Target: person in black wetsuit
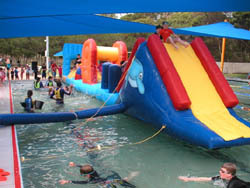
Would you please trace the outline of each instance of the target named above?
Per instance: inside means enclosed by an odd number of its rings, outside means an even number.
[[[236,176],[236,165],[232,163],[224,163],[219,172],[220,174],[219,176],[211,177],[193,177],[179,176],[179,179],[184,181],[186,182],[191,181],[202,182],[209,181],[213,181],[215,185],[226,188],[250,188],[250,183],[248,182],[246,182],[240,179]]]
[[[113,172],[113,174],[105,178],[100,177],[99,175],[94,169],[91,165],[76,165],[75,163],[71,162],[70,161],[69,166],[74,167],[79,167],[80,169],[80,174],[85,176],[88,178],[85,182],[84,180],[80,181],[64,180],[60,180],[59,183],[62,184],[72,183],[73,184],[89,184],[87,183],[93,184],[97,184],[97,183],[108,188],[116,188],[116,185],[114,184],[122,185],[120,186],[126,187],[135,188],[136,186],[129,183],[128,180],[131,179],[137,175],[137,174],[133,173],[130,177],[122,179],[116,172]]]

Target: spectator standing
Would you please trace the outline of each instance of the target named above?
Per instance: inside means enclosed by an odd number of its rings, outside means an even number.
[[[62,78],[62,68],[60,64],[58,68],[59,77]]]
[[[14,75],[15,71],[14,73],[14,68],[11,68],[11,80],[14,80]]]
[[[42,79],[46,79],[46,65],[44,63],[42,66]]]
[[[10,58],[8,56],[6,59],[6,64],[7,70],[10,70],[11,69],[11,65]]]
[[[9,79],[9,71],[6,67],[6,75],[8,81]]]
[[[22,81],[23,79],[23,75],[25,70],[23,66],[21,66],[21,74],[20,75]]]
[[[3,69],[3,68],[0,67],[0,83],[2,84],[4,82],[5,78],[5,73]]]
[[[21,65],[21,63],[19,59],[17,62],[17,66],[20,67]]]
[[[52,60],[51,63],[52,76],[55,78],[56,78],[56,72],[58,68],[56,63]]]
[[[19,80],[19,74],[18,76],[19,71],[18,73],[18,67],[15,67],[14,74],[15,72],[15,80]]]
[[[30,76],[31,70],[28,64],[26,66],[26,80],[30,80]]]

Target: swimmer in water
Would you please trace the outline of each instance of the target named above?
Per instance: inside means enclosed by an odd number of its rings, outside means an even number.
[[[241,107],[242,110],[246,111],[250,111],[250,108],[248,107]]]
[[[186,182],[190,181],[199,182],[206,182],[210,181],[214,182],[215,185],[219,185],[220,187],[229,188],[250,188],[250,183],[248,182],[246,182],[240,179],[236,176],[236,165],[232,163],[224,163],[220,169],[219,172],[219,176],[211,177],[193,177],[179,176],[179,179]]]
[[[105,178],[100,177],[98,173],[96,172],[92,166],[88,164],[86,165],[77,165],[73,162],[71,162],[70,161],[69,166],[74,167],[79,167],[80,169],[80,174],[86,177],[88,179],[85,181],[80,181],[64,180],[60,180],[59,183],[63,185],[64,184],[70,183],[75,184],[86,184],[90,183],[91,184],[95,184],[99,183],[99,184],[108,188],[116,188],[116,184],[126,187],[135,188],[136,186],[128,182],[130,180],[134,177],[138,175],[138,172],[135,172],[131,173],[129,177],[123,179],[115,172],[114,171],[112,175]]]

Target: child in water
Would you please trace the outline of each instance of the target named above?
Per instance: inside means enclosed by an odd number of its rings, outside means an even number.
[[[52,91],[48,94],[50,94],[50,98],[55,99],[57,104],[64,104],[64,94],[69,95],[71,95],[73,86],[72,84],[68,89],[66,88],[61,88],[62,86],[62,84],[59,80],[57,83],[57,88],[56,88]]]
[[[32,97],[33,93],[33,91],[32,90],[28,90],[27,93],[27,98],[25,100],[25,111],[30,112],[34,112],[33,105]]]

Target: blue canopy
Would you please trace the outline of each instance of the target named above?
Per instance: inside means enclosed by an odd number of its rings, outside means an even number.
[[[35,17],[54,16],[65,16],[93,14],[128,13],[148,12],[152,13],[153,12],[217,12],[246,11],[250,11],[250,4],[249,0],[211,0],[207,1],[195,0],[180,0],[176,1],[172,0],[156,0],[152,1],[146,0],[128,0],[124,1],[110,0],[10,0],[0,0],[0,18],[7,19],[20,18],[33,17],[35,20]]]
[[[240,11],[250,11],[250,0],[211,0],[207,1],[193,0],[192,1],[184,0],[173,1],[167,0],[156,0],[152,1],[138,0],[128,0],[124,1],[110,0],[62,0],[9,0],[0,0],[0,38],[7,38],[39,36],[52,36],[65,35],[88,34],[115,33],[126,33],[149,32],[154,32],[154,26],[143,24],[123,21],[95,15],[95,14],[124,13],[153,12],[193,12]]]
[[[173,29],[175,33],[180,34],[188,35],[201,36],[205,36],[225,38],[240,39],[246,40],[250,40],[250,31],[244,29],[236,28],[231,24],[227,22],[220,22],[218,23],[200,26],[191,27],[185,28]]]
[[[52,36],[65,35],[88,34],[93,34],[116,33],[131,33],[150,32],[154,32],[155,28],[154,26],[140,23],[126,21],[117,19],[113,19],[108,17],[93,15],[69,15],[67,16],[52,16],[31,18],[5,19],[0,20],[0,38],[13,38],[17,37],[38,36]]]
[[[59,51],[61,52],[58,52],[52,56],[63,56],[63,51]]]

